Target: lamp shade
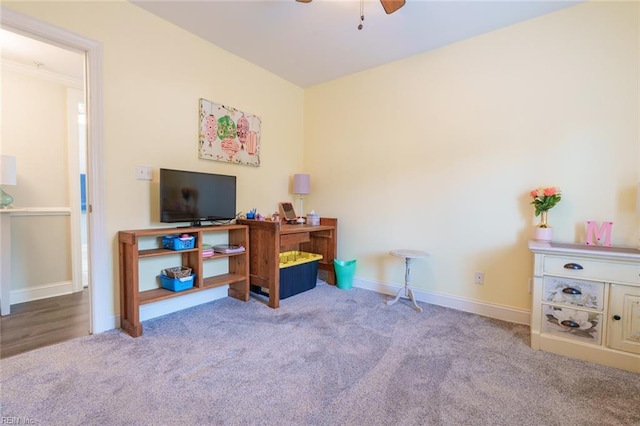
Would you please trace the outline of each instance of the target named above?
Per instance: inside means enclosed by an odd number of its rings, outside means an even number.
[[[16,157],[4,155],[0,155],[0,185],[17,185],[16,162]]]
[[[293,194],[310,194],[310,175],[306,174],[295,174],[293,181]]]

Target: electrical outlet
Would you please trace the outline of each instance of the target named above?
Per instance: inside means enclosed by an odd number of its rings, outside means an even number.
[[[136,174],[137,180],[147,180],[151,181],[152,180],[153,172],[153,168],[150,166],[136,166]]]
[[[480,285],[484,284],[484,273],[482,272],[476,272],[474,276],[474,280],[475,284],[479,284]]]

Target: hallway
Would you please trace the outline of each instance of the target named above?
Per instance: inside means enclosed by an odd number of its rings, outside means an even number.
[[[85,289],[81,292],[45,299],[12,305],[10,315],[0,317],[0,358],[5,358],[35,349],[55,344],[78,337],[88,335],[89,311],[89,290]]]

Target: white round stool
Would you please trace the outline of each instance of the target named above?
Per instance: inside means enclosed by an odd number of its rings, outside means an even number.
[[[399,290],[394,300],[387,301],[387,305],[391,305],[395,303],[402,297],[410,299],[418,312],[423,312],[422,308],[417,305],[413,292],[409,286],[410,280],[410,260],[416,258],[423,258],[428,256],[428,253],[422,251],[407,249],[398,249],[390,251],[390,254],[397,257],[401,257],[405,259],[406,268],[405,275],[405,282],[404,287]],[[400,295],[404,290],[404,296]]]

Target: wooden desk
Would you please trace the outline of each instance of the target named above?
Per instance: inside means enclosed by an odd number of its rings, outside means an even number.
[[[319,261],[318,268],[327,272],[327,280],[329,284],[335,285],[336,281],[333,261],[337,255],[337,218],[320,218],[320,225],[288,225],[277,222],[239,219],[237,223],[249,226],[250,260],[250,284],[269,289],[269,307],[278,309],[280,298],[280,280],[279,253],[292,250],[320,254],[324,257]]]

